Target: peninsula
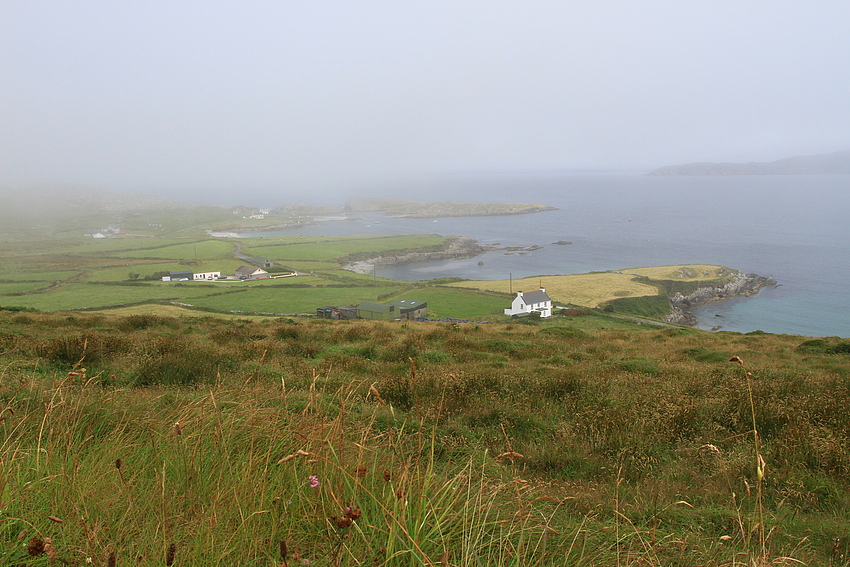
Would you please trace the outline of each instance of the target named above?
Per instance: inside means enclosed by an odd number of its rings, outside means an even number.
[[[444,201],[426,202],[398,199],[364,198],[353,198],[346,203],[345,210],[349,212],[379,212],[387,216],[402,218],[422,218],[511,215],[524,214],[546,211],[556,210],[556,208],[546,205],[519,203],[464,203]]]

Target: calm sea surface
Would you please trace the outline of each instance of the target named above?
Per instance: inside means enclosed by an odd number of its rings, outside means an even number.
[[[302,234],[406,234],[431,233],[471,237],[483,244],[544,248],[523,254],[494,251],[475,258],[399,265],[380,269],[376,275],[403,280],[418,280],[449,276],[473,279],[502,279],[554,274],[568,274],[682,263],[720,264],[747,272],[773,276],[781,285],[749,298],[737,298],[704,306],[695,311],[702,329],[719,325],[725,330],[850,337],[850,176],[654,176],[593,174],[564,176],[514,175],[448,176],[374,191],[365,196],[472,202],[518,202],[551,205],[559,210],[525,215],[488,217],[423,219],[397,219],[364,213],[359,221],[335,221],[298,230]],[[570,245],[556,245],[556,241],[571,241]]]

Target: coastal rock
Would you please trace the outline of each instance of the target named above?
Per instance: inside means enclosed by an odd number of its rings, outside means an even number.
[[[671,299],[672,306],[684,308],[697,305],[702,305],[714,301],[726,299],[730,297],[751,295],[760,289],[769,285],[776,285],[776,281],[771,278],[751,274],[737,273],[731,281],[722,286],[714,287],[709,286],[701,287],[687,295],[677,292]]]
[[[772,278],[749,273],[738,273],[727,283],[721,286],[703,286],[686,295],[678,292],[671,297],[672,312],[666,319],[669,323],[692,325],[697,324],[697,318],[686,309],[691,307],[738,296],[748,296],[758,292],[762,288],[768,286],[776,286],[777,282]]]
[[[485,251],[484,247],[479,246],[477,241],[466,237],[454,237],[446,250],[430,252],[412,252],[404,254],[389,256],[381,256],[349,263],[342,268],[365,275],[372,274],[377,266],[381,266],[433,260],[440,260],[464,258],[469,258],[479,255]]]
[[[670,314],[666,317],[665,321],[672,324],[693,326],[698,322],[696,317],[691,313],[680,308],[673,306]]]

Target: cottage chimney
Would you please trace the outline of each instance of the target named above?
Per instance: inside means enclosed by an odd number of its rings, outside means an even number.
[[[541,287],[540,286],[540,291],[544,293],[545,293],[545,288]]]
[[[521,297],[523,296],[523,292],[521,291],[517,291],[517,297]]]

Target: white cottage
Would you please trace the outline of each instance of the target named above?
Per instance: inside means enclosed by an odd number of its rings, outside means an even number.
[[[235,274],[239,279],[256,279],[261,278],[268,274],[267,271],[255,266],[243,265],[236,269]]]
[[[514,299],[510,308],[504,310],[504,314],[508,316],[521,315],[526,315],[535,312],[540,312],[540,317],[545,318],[551,317],[552,313],[552,307],[551,300],[546,293],[544,287],[539,290],[534,292],[524,293],[518,290],[517,295]]]

